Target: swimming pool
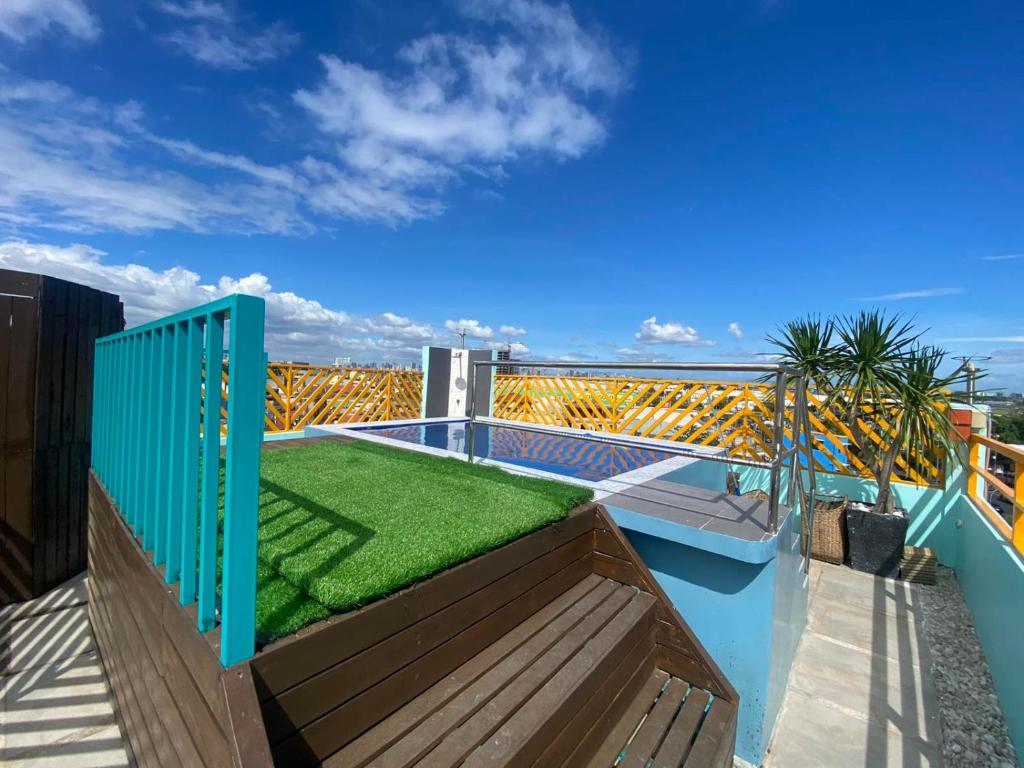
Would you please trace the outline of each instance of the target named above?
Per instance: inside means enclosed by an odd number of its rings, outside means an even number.
[[[673,454],[659,450],[597,442],[570,435],[531,432],[489,424],[477,424],[475,430],[474,455],[522,467],[593,482],[601,481],[672,458]],[[424,424],[355,427],[351,430],[394,440],[467,455],[468,421],[447,421]]]

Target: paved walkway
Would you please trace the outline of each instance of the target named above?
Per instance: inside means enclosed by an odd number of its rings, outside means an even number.
[[[104,768],[128,765],[122,738],[114,718],[110,692],[94,647],[88,620],[85,578],[83,574],[35,600],[0,609],[0,765],[57,768]]]
[[[838,768],[922,768],[942,765],[940,718],[927,643],[924,638],[921,591],[924,587],[816,562],[812,565],[808,624],[795,660],[781,714],[766,766],[773,768],[797,768],[827,766]]]

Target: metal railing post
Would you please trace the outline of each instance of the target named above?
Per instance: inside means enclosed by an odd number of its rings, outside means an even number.
[[[769,500],[769,529],[772,534],[777,533],[778,517],[779,492],[781,465],[783,458],[783,423],[785,403],[785,374],[781,370],[776,373],[775,396],[775,404],[773,420],[773,453],[771,462]]]
[[[473,463],[474,459],[475,437],[475,427],[477,406],[476,397],[476,368],[474,367],[472,379],[473,379],[473,385],[470,389],[469,398],[469,419],[467,441],[467,459],[469,463]]]
[[[807,515],[807,536],[804,567],[805,573],[809,573],[811,555],[813,543],[814,519],[816,500],[816,472],[814,464],[813,447],[813,439],[809,415],[807,389],[809,383],[807,377],[801,377],[800,387],[801,399],[800,416],[803,424],[804,442],[804,450],[806,459],[808,476],[807,510],[802,513]],[[802,489],[802,472],[801,474],[801,491]]]
[[[799,459],[799,443],[795,442],[791,448],[792,454],[787,492],[787,501],[792,510],[798,500],[796,495],[799,473],[801,469]],[[801,431],[801,423],[800,418],[805,401],[802,397],[804,392],[803,387],[804,377],[799,375],[794,381],[794,404],[792,432],[795,440],[799,438]]]

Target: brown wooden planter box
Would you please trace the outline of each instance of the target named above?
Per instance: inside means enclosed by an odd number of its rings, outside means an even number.
[[[139,547],[97,478],[90,474],[90,612],[100,653],[117,701],[119,721],[138,765],[286,766],[394,764],[388,750],[413,728],[425,727],[453,674],[467,675],[469,665],[481,665],[474,674],[488,674],[483,655],[575,587],[597,580],[640,598],[646,613],[621,640],[621,654],[606,657],[608,672],[586,678],[597,687],[577,690],[584,698],[563,703],[556,719],[535,723],[537,739],[516,746],[532,755],[525,765],[582,765],[611,738],[615,750],[630,736],[612,725],[632,723],[627,705],[636,700],[647,705],[645,681],[672,678],[678,691],[681,679],[700,689],[694,696],[696,718],[687,725],[682,710],[676,720],[686,740],[661,748],[691,753],[690,764],[719,768],[733,765],[738,696],[601,505],[588,504],[564,519],[358,610],[330,618],[259,650],[253,658],[224,671],[217,660],[217,632],[196,633],[194,607],[181,608],[176,587],[164,585],[161,571]],[[691,734],[710,696],[714,697],[695,739]]]

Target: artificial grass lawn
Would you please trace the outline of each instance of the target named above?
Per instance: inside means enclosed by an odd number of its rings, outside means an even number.
[[[325,441],[262,453],[256,622],[258,638],[265,642],[291,633],[319,619],[363,605],[565,517],[569,510],[593,497],[587,488],[506,473],[500,469],[358,441],[347,443]]]

